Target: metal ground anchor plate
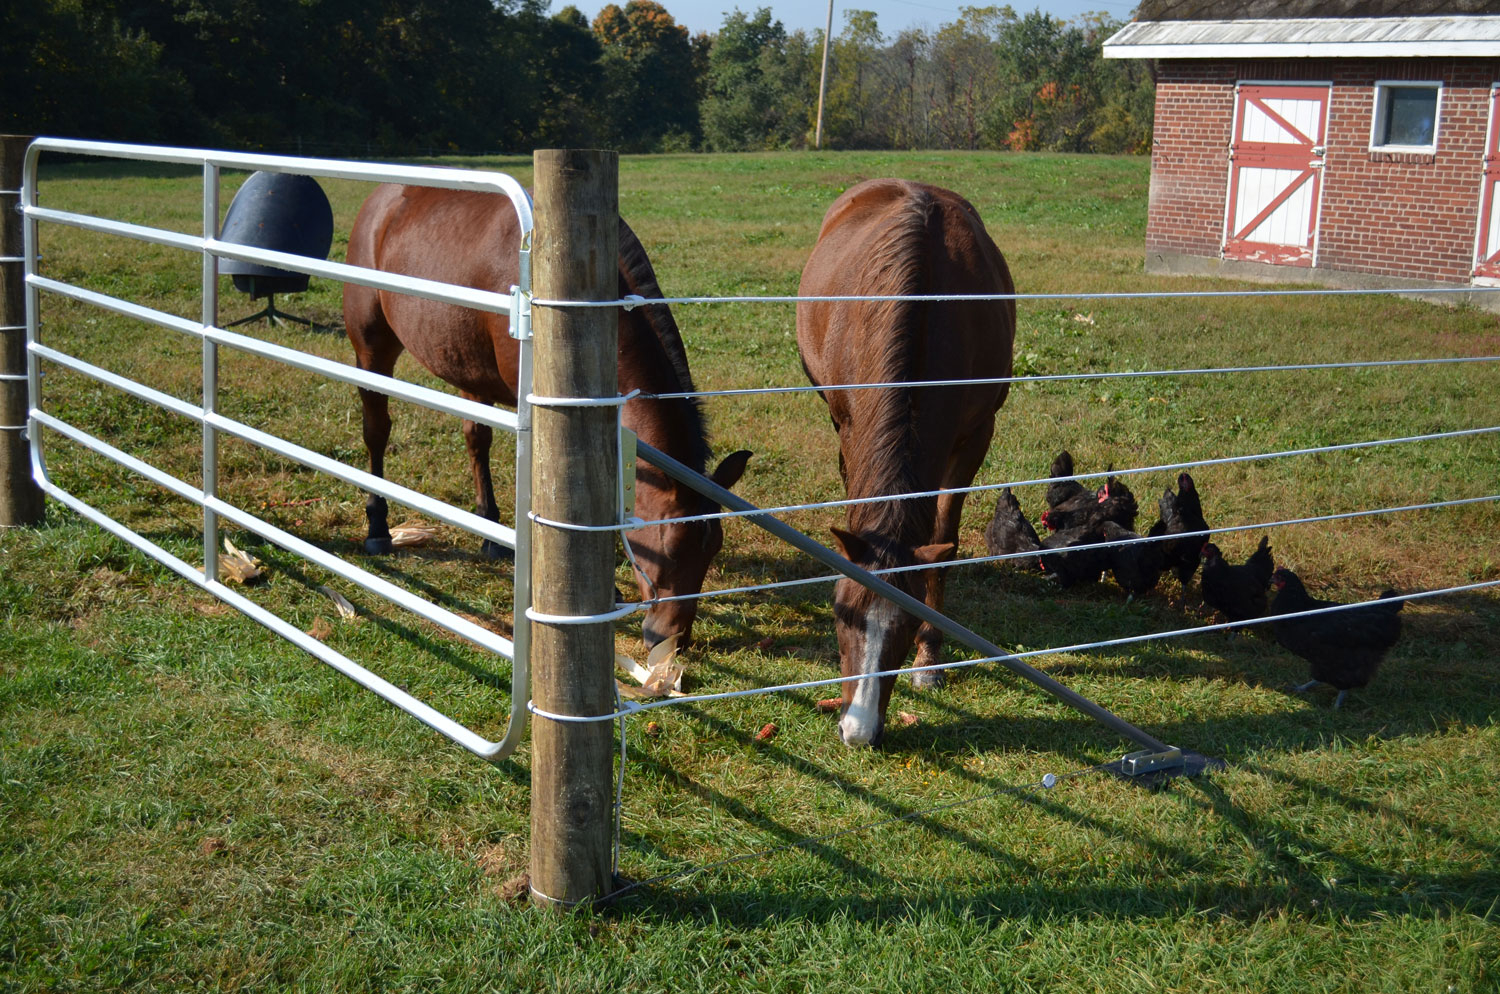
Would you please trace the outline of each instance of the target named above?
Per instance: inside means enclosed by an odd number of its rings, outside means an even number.
[[[1177,777],[1193,777],[1208,771],[1227,769],[1227,763],[1223,760],[1191,751],[1174,748],[1169,753],[1156,753],[1148,750],[1129,754],[1118,761],[1101,767],[1102,771],[1134,785],[1149,788],[1157,788]]]

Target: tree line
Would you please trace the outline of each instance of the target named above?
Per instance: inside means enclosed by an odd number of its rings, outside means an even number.
[[[717,33],[690,35],[657,0],[607,5],[591,22],[573,5],[549,16],[546,0],[32,0],[0,9],[0,129],[17,133],[326,155],[526,152],[539,147],[610,147],[628,151],[798,149],[813,145],[823,49],[822,32],[787,31],[767,8],[729,13]],[[1154,99],[1153,81],[1142,62],[1102,60],[1100,43],[1122,25],[1098,14],[1067,23],[1039,10],[1020,15],[1009,6],[962,7],[959,18],[934,30],[908,29],[888,39],[870,11],[848,10],[829,50],[822,147],[880,149],[990,149],[1141,152],[1149,147]]]

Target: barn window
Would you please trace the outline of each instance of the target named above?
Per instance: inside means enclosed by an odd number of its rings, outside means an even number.
[[[1434,152],[1437,144],[1438,112],[1442,84],[1435,82],[1401,82],[1376,83],[1371,140],[1371,151],[1409,151]]]

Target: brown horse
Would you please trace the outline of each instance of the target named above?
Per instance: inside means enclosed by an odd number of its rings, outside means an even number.
[[[798,289],[801,296],[873,296],[1013,293],[1007,264],[972,205],[952,191],[904,180],[876,179],[852,187],[829,208]],[[800,302],[797,313],[798,341],[804,367],[813,385],[1009,377],[1016,315],[1013,301],[914,302]],[[976,384],[960,386],[822,391],[838,436],[840,469],[848,498],[864,498],[969,486],[986,455],[1008,384]],[[851,579],[840,579],[835,587],[834,606],[843,676],[869,675],[871,679],[844,682],[840,735],[850,745],[878,744],[895,676],[916,638],[918,667],[939,663],[940,633]],[[845,529],[833,529],[844,556],[867,570],[939,563],[954,556],[964,494],[850,505]],[[941,568],[888,575],[892,584],[941,611],[945,574]],[[912,675],[918,687],[940,684],[941,671]]]
[[[514,210],[503,195],[383,184],[365,200],[351,232],[346,261],[353,265],[502,292],[518,283],[519,224]],[[346,283],[343,300],[346,329],[360,368],[390,376],[403,349],[470,400],[512,406],[517,402],[518,344],[509,335],[509,317]],[[693,390],[684,348],[668,305],[660,304],[620,311],[618,331],[618,382],[620,390],[671,393]],[[646,577],[637,576],[642,598],[699,593],[709,564],[722,545],[722,528],[717,520],[652,526],[629,534],[629,542]],[[642,440],[703,473],[710,455],[704,419],[696,401],[634,399],[624,405],[623,420]],[[636,514],[647,521],[712,513],[718,506],[643,463],[638,465]],[[622,220],[619,227],[619,294],[661,298],[655,273],[637,237]],[[492,429],[464,419],[462,428],[474,478],[478,514],[498,521],[489,463]],[[387,395],[362,389],[363,429],[373,475],[381,476],[391,427]],[[648,647],[674,634],[687,643],[698,602],[689,600],[656,604],[645,615],[642,632]],[[372,555],[391,551],[385,499],[370,494],[366,507],[369,529],[364,549]],[[737,482],[751,453],[739,450],[722,461],[711,477],[726,489]],[[492,558],[505,553],[487,540],[483,551]]]

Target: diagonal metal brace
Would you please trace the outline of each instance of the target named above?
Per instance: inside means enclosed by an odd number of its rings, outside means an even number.
[[[1008,653],[983,637],[844,558],[806,535],[767,513],[747,515],[748,520],[835,570],[869,588],[906,611],[977,651],[996,657],[1001,664],[1063,702],[1141,746],[1150,754],[1177,753],[1180,763],[1181,751],[1164,743],[1103,707]],[[639,456],[674,479],[731,510],[757,511],[755,506],[644,442],[638,444]]]

